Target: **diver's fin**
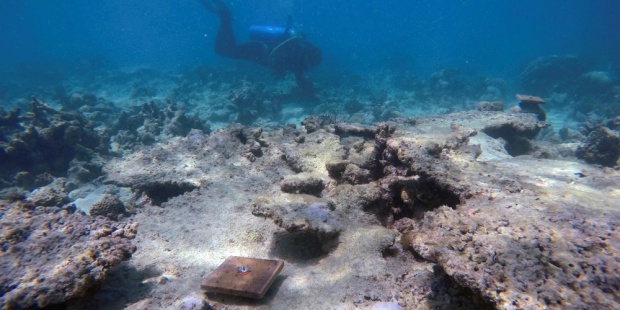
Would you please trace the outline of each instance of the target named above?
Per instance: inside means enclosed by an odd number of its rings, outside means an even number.
[[[218,13],[217,9],[215,7],[211,2],[210,0],[200,0],[200,1],[205,8],[209,11],[214,13]]]
[[[218,14],[222,18],[230,18],[231,16],[231,12],[221,0],[200,0],[200,1],[207,10],[214,13]]]

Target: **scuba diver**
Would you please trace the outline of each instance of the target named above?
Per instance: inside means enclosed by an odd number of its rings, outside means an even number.
[[[250,33],[251,42],[240,44],[236,42],[232,26],[232,15],[229,9],[219,0],[201,0],[202,4],[209,11],[219,15],[220,23],[215,44],[215,52],[219,55],[232,59],[249,60],[273,69],[274,75],[278,78],[283,78],[289,72],[294,74],[298,86],[305,92],[312,92],[312,84],[304,78],[304,72],[318,66],[321,60],[321,50],[306,40],[305,36],[296,33],[292,26],[292,19],[289,15],[286,27],[258,26],[250,26]]]

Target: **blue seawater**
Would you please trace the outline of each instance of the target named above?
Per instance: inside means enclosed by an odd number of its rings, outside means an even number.
[[[292,15],[296,26],[301,28],[324,51],[323,67],[364,72],[384,68],[407,68],[421,74],[434,72],[442,67],[458,67],[506,76],[517,74],[522,66],[536,57],[554,54],[570,54],[583,55],[617,68],[620,60],[620,20],[616,17],[620,9],[620,2],[611,0],[589,1],[578,0],[520,1],[466,0],[440,0],[436,1],[324,0],[307,1],[297,0],[227,0],[235,17],[234,23],[239,41],[248,40],[248,29],[251,24],[285,25],[287,15]],[[212,46],[218,23],[214,16],[205,11],[197,0],[168,1],[164,0],[105,0],[88,1],[70,0],[45,1],[29,0],[2,0],[0,4],[0,68],[32,63],[103,59],[122,67],[146,66],[163,69],[226,61],[213,53]]]

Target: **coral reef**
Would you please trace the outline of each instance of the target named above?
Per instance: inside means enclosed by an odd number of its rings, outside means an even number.
[[[106,182],[122,187],[130,187],[135,191],[147,196],[151,203],[159,205],[169,199],[193,190],[209,182],[213,182],[211,174],[216,173],[235,173],[233,172],[223,172],[228,168],[223,165],[223,161],[238,156],[242,156],[251,163],[263,153],[260,136],[262,132],[260,128],[256,129],[247,128],[236,124],[228,130],[218,130],[207,136],[201,130],[191,130],[185,138],[177,137],[170,139],[164,144],[159,144],[152,148],[141,150],[123,158],[113,159],[104,170],[109,178]],[[180,154],[195,154],[190,158],[176,155]],[[160,166],[156,163],[166,163]],[[172,161],[177,164],[171,165]]]
[[[0,111],[0,189],[15,186],[29,190],[47,184],[51,177],[67,177],[75,183],[87,183],[103,175],[102,166],[111,153],[120,154],[145,144],[150,144],[173,136],[186,135],[193,128],[209,131],[209,127],[197,118],[186,116],[184,109],[180,106],[169,104],[166,109],[161,109],[153,102],[140,106],[132,116],[126,112],[117,113],[117,109],[108,102],[89,96],[75,95],[68,99],[78,102],[68,107],[63,105],[63,110],[58,110],[33,97],[29,105],[30,112],[21,116],[21,109],[17,108],[8,112]],[[115,124],[110,120],[118,114]],[[79,113],[72,111],[79,106]],[[64,112],[64,107],[72,112]]]
[[[100,162],[96,161],[98,153],[105,154],[107,150],[106,143],[106,136],[97,133],[92,129],[95,124],[76,114],[72,114],[56,110],[36,98],[32,98],[30,105],[30,112],[22,116],[18,109],[8,113],[5,125],[0,128],[7,142],[0,142],[0,165],[2,173],[0,175],[0,187],[22,186],[28,189],[38,186],[45,185],[46,175],[50,174],[57,177],[67,176],[69,170],[81,169],[81,180],[92,179],[100,175]],[[81,161],[90,161],[89,165],[83,165]],[[18,119],[19,123],[14,122]]]
[[[613,118],[619,114],[617,108],[619,88],[619,81],[611,72],[601,70],[573,55],[552,55],[539,58],[530,63],[520,75],[521,89],[527,93],[542,97],[548,101],[551,107],[575,111],[581,113],[603,112]]]
[[[616,260],[604,248],[618,245],[610,230],[620,218],[614,207],[601,207],[615,205],[604,193],[617,193],[610,182],[615,176],[573,162],[545,161],[545,169],[533,163],[534,159],[522,158],[509,161],[487,161],[484,166],[479,162],[468,160],[463,161],[463,157],[447,154],[445,158],[462,159],[436,161],[431,165],[425,165],[417,146],[405,143],[407,136],[391,138],[397,141],[403,139],[402,143],[388,142],[388,147],[395,147],[400,162],[409,163],[411,168],[443,185],[450,192],[459,195],[458,205],[447,205],[425,213],[422,219],[414,224],[408,242],[417,254],[442,266],[455,281],[481,295],[486,302],[498,308],[562,308],[567,306],[579,308],[614,303],[618,300],[612,288],[618,280],[614,270],[620,268]],[[591,197],[589,186],[599,188],[602,192]],[[581,280],[578,292],[573,289],[576,278]],[[590,198],[600,202],[600,206],[589,205]],[[603,245],[590,244],[594,240],[605,240]],[[585,179],[575,180],[578,174],[585,174]],[[563,168],[563,173],[550,173]],[[572,267],[580,270],[575,276]],[[598,266],[605,266],[602,274]],[[572,236],[567,241],[561,236]],[[556,183],[552,188],[545,184]],[[583,249],[584,242],[590,245]],[[472,175],[468,171],[479,171]],[[599,282],[598,277],[606,279]]]
[[[111,136],[111,148],[114,153],[124,153],[124,150],[132,150],[142,145],[148,145],[176,136],[184,136],[188,134],[191,129],[198,129],[208,133],[210,128],[197,118],[186,116],[183,106],[168,103],[165,109],[160,108],[155,102],[151,101],[138,107],[134,107],[132,111],[124,111],[120,113],[117,120],[112,129],[116,134]]]
[[[447,115],[394,120],[370,126],[306,121],[300,130],[290,126],[270,132],[235,125],[213,132],[209,137],[196,130],[184,138],[174,138],[129,157],[112,161],[105,168],[109,182],[151,195],[179,180],[191,185],[191,190],[159,200],[165,213],[152,221],[170,221],[190,212],[192,219],[186,235],[197,229],[214,217],[222,223],[256,223],[251,228],[230,227],[228,234],[239,238],[221,240],[220,247],[231,242],[231,250],[274,256],[295,263],[283,271],[287,278],[278,290],[278,297],[270,301],[275,308],[289,302],[304,303],[289,290],[303,282],[308,289],[321,290],[325,300],[345,300],[357,307],[370,307],[381,302],[396,302],[401,307],[436,304],[476,308],[544,307],[560,308],[568,303],[583,307],[615,302],[610,289],[616,281],[616,263],[604,247],[613,248],[620,244],[610,230],[619,219],[614,207],[592,207],[587,201],[601,201],[603,206],[616,206],[615,171],[605,171],[574,162],[511,155],[504,145],[511,136],[520,136],[536,149],[537,142],[532,140],[545,125],[534,114],[485,111],[471,111]],[[323,283],[306,282],[308,272],[320,277],[339,276],[326,292]],[[255,141],[260,147],[261,157],[247,158],[249,141]],[[275,228],[247,217],[247,213],[273,220]],[[145,260],[158,245],[143,240]],[[580,295],[571,289],[576,278],[587,295]],[[264,244],[268,249],[243,246],[244,242]],[[227,304],[224,300],[209,298],[215,307]],[[160,184],[157,191],[147,189],[155,183]],[[260,237],[247,237],[257,231],[261,231]],[[150,237],[157,234],[157,228],[151,228]],[[577,265],[581,273],[571,276]],[[304,144],[294,140],[304,135]],[[392,291],[401,292],[395,300]],[[242,192],[243,202],[235,199]]]
[[[102,283],[109,269],[130,258],[136,247],[130,242],[135,236],[138,224],[131,221],[125,222],[114,222],[101,217],[96,219],[70,210],[56,207],[41,207],[26,201],[10,203],[0,202],[0,211],[2,215],[0,220],[2,251],[0,258],[0,264],[3,271],[0,276],[0,306],[9,309],[22,309],[32,307],[43,307],[83,296],[91,289]]]
[[[586,65],[577,57],[573,55],[551,55],[549,56],[541,57],[528,64],[521,74],[520,79],[524,91],[539,96],[546,97],[550,96],[553,92],[561,93],[573,87],[578,78],[587,71]]]
[[[107,217],[113,220],[117,220],[121,218],[126,212],[125,206],[121,200],[115,195],[105,194],[99,201],[95,203],[91,206],[89,211],[89,215],[94,216],[102,216]]]
[[[618,165],[618,159],[620,159],[620,136],[618,132],[603,126],[599,126],[591,132],[588,136],[584,146],[578,147],[576,153],[577,157],[582,159],[591,164],[597,164],[608,167],[612,167]]]

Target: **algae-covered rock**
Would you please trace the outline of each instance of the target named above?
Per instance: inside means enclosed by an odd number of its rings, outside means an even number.
[[[68,202],[68,197],[66,193],[60,189],[49,186],[45,186],[36,189],[28,195],[28,199],[34,204],[40,206],[52,207],[55,206],[59,207]]]
[[[329,176],[337,179],[341,178],[346,168],[351,162],[347,160],[336,160],[332,161],[327,161],[325,167],[329,174]]]
[[[101,198],[98,202],[94,203],[90,208],[89,213],[92,216],[98,216],[98,215],[110,218],[111,219],[116,220],[126,212],[125,206],[121,200],[115,195],[105,194]]]
[[[358,184],[362,184],[370,182],[372,179],[372,175],[370,171],[366,169],[361,168],[356,165],[352,164],[348,164],[345,169],[343,173],[343,179],[353,185]]]
[[[493,102],[485,101],[481,101],[476,104],[476,110],[481,111],[503,111],[504,109],[504,103],[500,101],[491,101]]]
[[[319,201],[307,203],[293,202],[295,203],[284,203],[280,204],[266,201],[257,201],[254,205],[252,213],[258,216],[263,216],[272,218],[277,224],[291,233],[306,232],[310,232],[317,235],[321,238],[333,238],[337,236],[343,228],[334,210],[334,206],[328,203]]]
[[[2,251],[0,258],[0,267],[3,271],[0,275],[0,305],[5,309],[21,309],[33,307],[44,307],[78,297],[84,296],[88,290],[102,283],[109,269],[130,258],[136,248],[131,242],[137,232],[137,222],[113,222],[105,218],[93,218],[80,213],[56,208],[37,208],[32,211],[27,202],[17,202],[12,204],[0,203],[0,212],[4,215],[0,219],[0,228]]]
[[[591,164],[598,164],[603,166],[612,167],[616,165],[620,156],[620,136],[618,132],[602,126],[601,125],[588,135],[585,145],[578,147],[576,153],[577,157],[582,159]]]
[[[324,184],[322,180],[314,176],[309,175],[305,174],[298,174],[296,175],[292,175],[286,176],[284,180],[280,183],[280,187],[283,192],[290,193],[307,194],[311,194],[319,197],[324,187]]]

